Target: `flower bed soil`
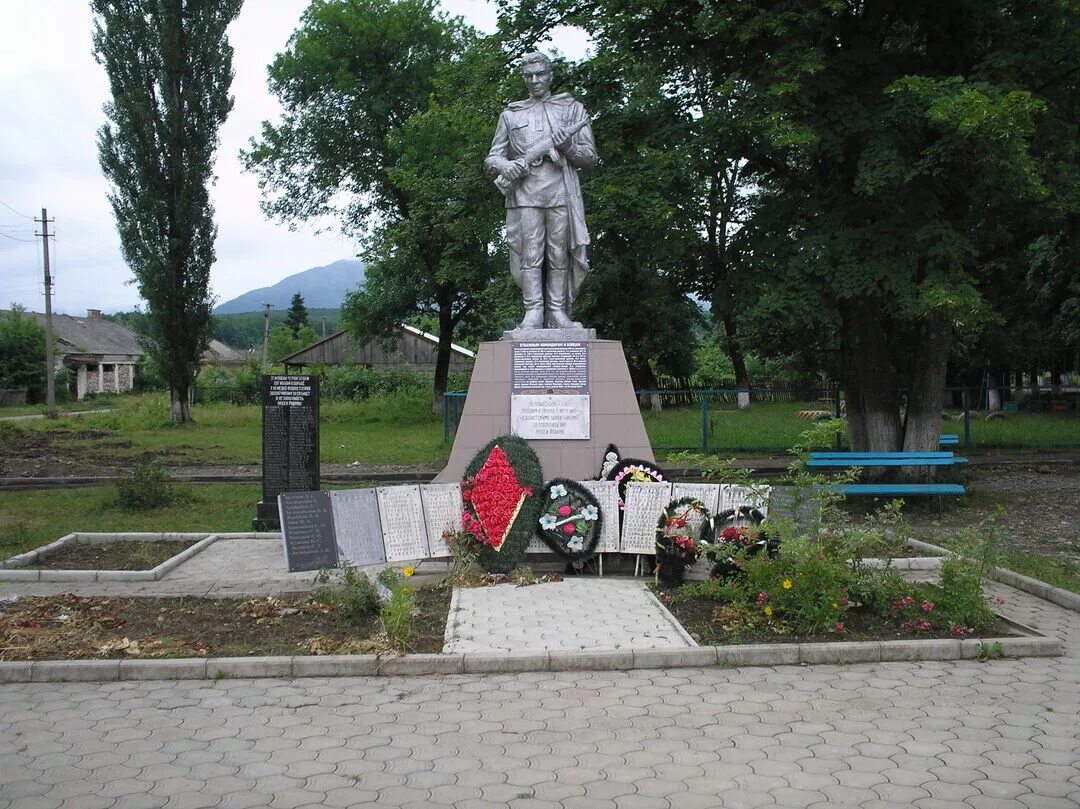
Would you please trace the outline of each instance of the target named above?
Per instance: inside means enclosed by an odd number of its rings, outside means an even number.
[[[667,593],[654,588],[658,597],[688,633],[701,645],[725,645],[851,641],[887,641],[921,639],[946,639],[955,637],[948,630],[925,632],[904,632],[891,620],[874,614],[868,610],[855,609],[844,611],[844,633],[829,632],[806,636],[777,632],[783,625],[778,621],[762,622],[757,626],[748,626],[739,620],[735,613],[716,609],[726,607],[725,603],[706,598],[694,598],[667,603]],[[987,627],[968,636],[976,638],[996,638],[1021,635],[1009,622],[999,618]]]
[[[156,541],[125,541],[102,543],[69,542],[57,550],[39,558],[27,568],[54,570],[115,570],[130,571],[151,570],[195,544],[198,540],[172,541]]]
[[[0,660],[166,658],[344,654],[371,654],[392,651],[374,613],[354,620],[332,607],[306,597],[238,599],[82,597],[66,594],[46,597],[23,597],[11,604],[0,605]],[[414,632],[409,651],[417,653],[441,653],[450,601],[449,589],[421,588],[416,591],[419,613],[414,620]]]

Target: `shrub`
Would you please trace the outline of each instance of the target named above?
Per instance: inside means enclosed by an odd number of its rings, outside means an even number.
[[[161,461],[137,461],[130,472],[118,478],[116,485],[118,506],[122,509],[131,511],[148,510],[171,505],[178,501],[178,493],[171,481],[168,473]]]
[[[393,645],[401,652],[407,651],[414,630],[414,620],[418,612],[414,591],[405,584],[405,578],[401,572],[395,568],[385,568],[378,576],[378,581],[389,590],[389,596],[380,607],[379,618],[381,626]]]

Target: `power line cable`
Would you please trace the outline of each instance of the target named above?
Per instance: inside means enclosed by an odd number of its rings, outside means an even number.
[[[11,240],[19,242],[30,243],[34,243],[37,241],[34,239],[24,239],[15,237],[1,231],[0,230],[0,235]]]
[[[34,218],[26,215],[15,209],[6,203],[0,200],[0,204],[22,218],[33,221]]]

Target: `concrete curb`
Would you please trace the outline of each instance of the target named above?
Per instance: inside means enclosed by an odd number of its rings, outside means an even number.
[[[997,566],[991,573],[991,578],[999,582],[1041,598],[1073,612],[1080,612],[1080,594],[1058,588],[1041,581]],[[917,540],[908,540],[909,544],[916,549],[928,552],[940,556],[946,556],[950,553],[947,549]]]
[[[9,558],[0,563],[0,582],[23,582],[27,581],[50,582],[143,582],[159,580],[176,567],[203,550],[224,535],[201,533],[148,532],[92,533],[79,532],[69,534],[53,542],[28,552]],[[149,570],[62,570],[28,569],[29,565],[70,544],[89,544],[98,545],[124,541],[179,541],[198,540],[194,545]]]
[[[0,683],[153,680],[200,680],[362,676],[419,676],[453,674],[501,674],[543,671],[586,671],[682,668],[704,668],[713,666],[746,667],[932,660],[939,661],[1005,657],[1050,657],[1063,655],[1062,642],[1049,636],[1002,638],[770,644],[669,648],[445,654],[419,654],[396,657],[349,655],[274,657],[93,660],[59,660],[0,662]]]

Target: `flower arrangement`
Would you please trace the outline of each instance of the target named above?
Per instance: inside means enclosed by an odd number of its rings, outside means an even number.
[[[626,489],[630,482],[664,482],[663,474],[653,466],[651,462],[637,459],[622,459],[615,466],[611,468],[607,475],[607,480],[616,482],[618,486],[620,511],[625,511]]]
[[[602,524],[599,504],[595,497],[579,483],[565,479],[555,479],[545,484],[540,516],[538,521],[540,537],[560,557],[572,561],[587,559],[593,554],[598,543]]]
[[[463,528],[480,543],[500,552],[510,527],[516,518],[526,498],[533,494],[532,489],[519,483],[515,472],[502,448],[495,444],[481,468],[475,475],[467,477],[462,485],[463,515]]]
[[[685,574],[685,568],[694,564],[705,546],[700,537],[702,528],[709,518],[708,510],[699,499],[688,497],[672,501],[662,512],[657,524],[656,549],[657,575],[668,583],[681,583]]]
[[[527,442],[517,436],[507,435],[495,438],[478,452],[467,466],[462,485],[463,514],[462,519],[464,531],[476,545],[479,564],[488,572],[508,573],[519,565],[524,558],[526,548],[535,529],[540,502],[536,494],[544,486],[539,459]]]

